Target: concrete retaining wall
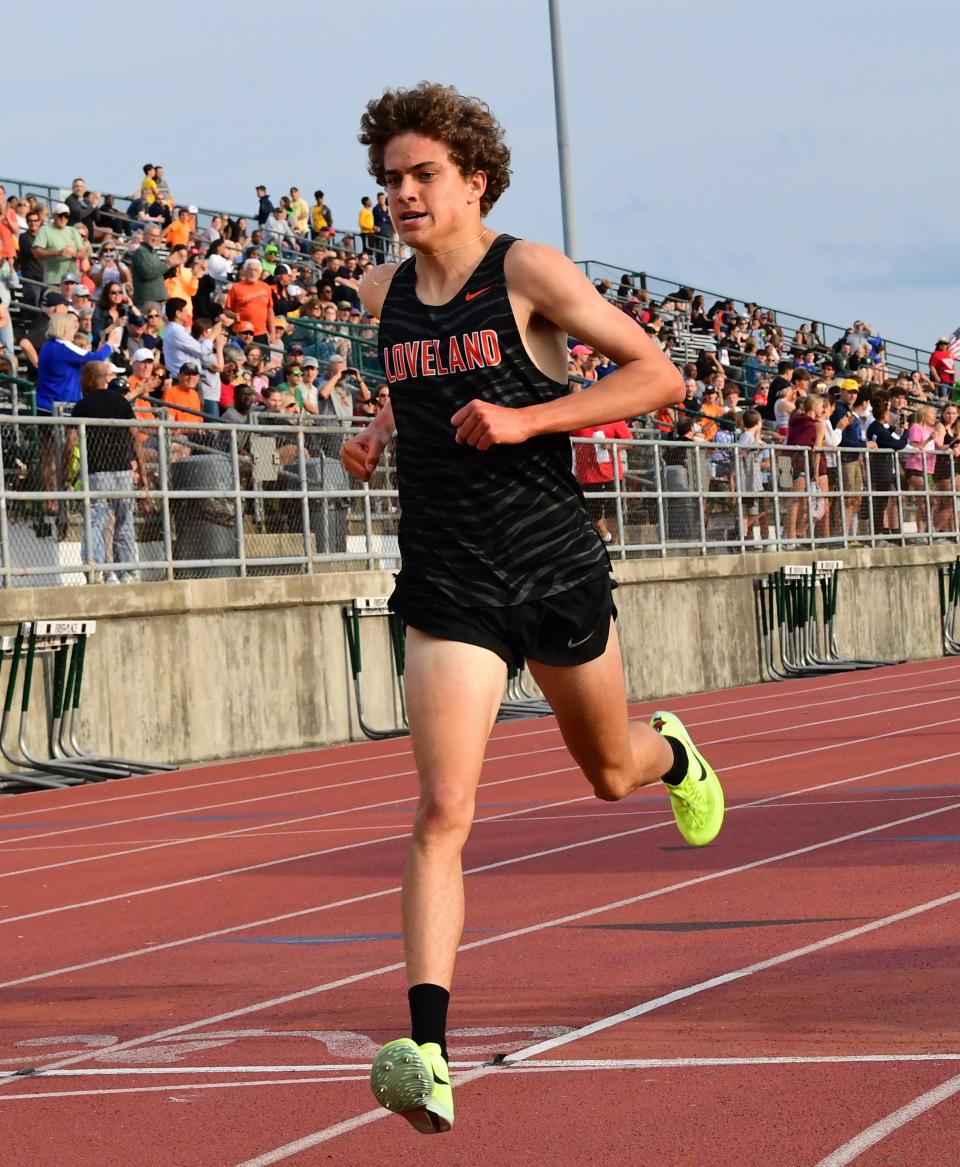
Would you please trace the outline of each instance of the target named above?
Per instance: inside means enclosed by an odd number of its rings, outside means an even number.
[[[82,739],[92,748],[107,753],[175,761],[200,760],[300,748],[359,738],[341,607],[355,595],[386,596],[393,586],[390,573],[352,573],[11,591],[0,594],[0,622],[7,631],[21,619],[96,618],[99,626],[88,647],[83,699]],[[628,561],[616,565],[618,607],[628,692],[631,700],[711,690],[760,681],[758,637],[754,617],[752,579],[786,562],[813,562],[813,554],[751,555]],[[942,546],[848,551],[831,557],[845,560],[839,607],[840,645],[851,656],[924,659],[941,655],[936,564],[953,560],[959,548]],[[381,726],[397,724],[386,622],[372,619],[363,623],[364,683],[371,721]]]

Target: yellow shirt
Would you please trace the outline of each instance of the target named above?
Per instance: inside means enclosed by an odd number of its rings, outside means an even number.
[[[318,204],[311,207],[311,219],[313,231],[318,232],[325,229],[328,225],[327,221],[324,215],[322,206]]]
[[[308,205],[304,199],[291,200],[292,222],[294,229],[301,233],[306,232],[308,227],[309,215],[309,209]]]
[[[142,179],[141,188],[141,192],[144,194],[150,193],[156,197],[157,191],[157,184],[153,178],[146,176]]]
[[[372,208],[362,207],[359,213],[359,220],[358,218],[359,229],[362,234],[373,234],[375,230],[373,213]]]

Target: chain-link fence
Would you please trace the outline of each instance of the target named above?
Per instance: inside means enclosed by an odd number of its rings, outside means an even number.
[[[283,574],[353,569],[395,569],[399,562],[397,534],[399,510],[392,448],[368,485],[348,478],[339,460],[340,446],[355,429],[352,422],[310,424],[295,415],[258,413],[255,424],[243,426],[139,418],[135,423],[41,417],[0,419],[0,583],[5,587]],[[645,558],[958,540],[958,462],[950,450],[902,455],[882,450],[858,452],[672,440],[577,440],[574,461],[591,518],[614,558]]]

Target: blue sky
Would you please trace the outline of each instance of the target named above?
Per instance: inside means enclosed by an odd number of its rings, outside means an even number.
[[[955,208],[960,166],[955,129],[953,61],[960,38],[960,6],[929,0],[905,4],[882,0],[808,0],[804,5],[697,0],[561,0],[579,257],[638,269],[836,323],[865,319],[889,338],[925,347],[960,324],[960,228]],[[489,220],[495,228],[562,246],[546,0],[487,0],[483,5],[421,0],[348,6],[289,0],[274,9],[251,0],[214,3],[169,0],[137,15],[96,3],[84,9],[56,0],[43,6],[43,35],[27,6],[17,5],[6,16],[7,45],[37,45],[43,58],[19,51],[5,53],[5,92],[17,95],[0,130],[0,173],[65,184],[79,174],[93,187],[127,193],[137,185],[142,161],[162,161],[175,198],[249,211],[258,181],[278,195],[295,183],[306,193],[322,186],[340,227],[355,223],[360,195],[376,193],[355,134],[364,102],[387,87],[437,79],[485,99],[504,125],[513,151],[514,181]]]

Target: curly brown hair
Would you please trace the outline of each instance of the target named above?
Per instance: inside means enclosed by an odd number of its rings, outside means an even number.
[[[405,132],[414,132],[442,142],[462,175],[466,178],[481,170],[487,177],[487,186],[480,203],[481,215],[487,215],[510,183],[510,151],[504,140],[504,131],[492,114],[487,104],[476,98],[463,96],[453,87],[423,81],[411,89],[385,90],[382,96],[369,102],[361,119],[360,142],[368,148],[368,171],[381,186],[385,185],[384,156],[387,144],[394,137]]]

